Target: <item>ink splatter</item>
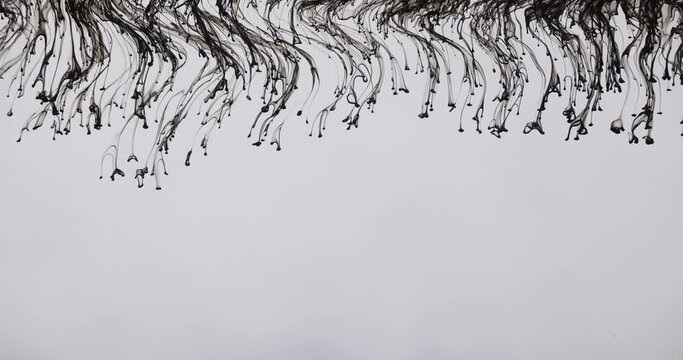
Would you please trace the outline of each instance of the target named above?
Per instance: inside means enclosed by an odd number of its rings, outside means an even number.
[[[310,136],[322,137],[328,119],[341,120],[349,129],[358,127],[385,95],[415,96],[406,85],[405,75],[414,71],[426,81],[416,116],[427,119],[437,105],[437,92],[445,93],[448,99],[442,105],[459,115],[459,132],[469,127],[501,137],[508,129],[510,117],[519,116],[522,100],[535,102],[536,114],[520,126],[522,132],[545,134],[544,115],[550,98],[564,99],[566,105],[562,114],[568,123],[566,139],[579,139],[587,133],[606,93],[618,93],[623,101],[619,117],[606,123],[615,134],[626,133],[630,142],[652,144],[655,119],[661,114],[660,95],[683,81],[683,0],[443,0],[434,1],[412,0],[211,0],[0,0],[0,74],[7,87],[8,117],[13,116],[16,99],[35,96],[36,111],[25,120],[17,139],[48,124],[54,138],[71,133],[74,124],[89,134],[113,125],[117,136],[102,154],[102,172],[113,180],[125,176],[123,167],[133,166],[137,183],[142,188],[147,176],[154,177],[157,189],[166,170],[166,157],[177,133],[195,125],[195,142],[186,150],[185,164],[189,166],[197,148],[206,155],[210,137],[241,101],[260,100],[261,111],[252,119],[248,136],[256,147],[266,143],[281,150],[281,132],[287,120],[302,119],[310,126]],[[321,61],[333,63],[337,73],[332,93],[322,91]],[[534,94],[528,86],[532,72],[539,76],[542,90]],[[495,66],[485,70],[484,57]]]

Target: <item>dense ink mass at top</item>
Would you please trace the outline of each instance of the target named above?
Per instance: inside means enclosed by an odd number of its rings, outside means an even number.
[[[480,133],[482,126],[498,138],[508,130],[508,117],[519,113],[522,100],[533,102],[537,113],[519,127],[526,133],[544,133],[543,115],[551,95],[565,100],[563,114],[568,124],[567,140],[588,134],[592,112],[600,110],[604,93],[619,93],[623,103],[618,119],[607,119],[614,133],[626,132],[630,143],[654,143],[652,132],[662,92],[683,81],[683,0],[543,0],[521,1],[485,0],[354,0],[243,0],[0,0],[0,75],[8,87],[9,117],[16,102],[26,94],[37,99],[36,111],[26,119],[18,137],[47,123],[55,136],[69,134],[75,121],[89,134],[106,126],[116,126],[116,138],[103,154],[102,165],[112,179],[124,175],[123,163],[137,164],[135,178],[141,187],[146,176],[154,176],[159,189],[160,175],[166,173],[165,155],[183,122],[198,125],[185,162],[189,166],[195,142],[205,153],[212,131],[221,125],[238,101],[259,96],[262,103],[248,135],[256,146],[267,143],[281,149],[281,132],[286,120],[300,118],[310,125],[310,135],[321,137],[329,117],[343,121],[349,128],[358,127],[361,116],[371,111],[384,94],[410,93],[404,76],[412,71],[426,81],[417,115],[425,119],[434,108],[438,91],[445,94],[443,105],[455,111],[464,132],[463,117]],[[332,63],[337,68],[333,91],[323,90],[320,68],[322,62]],[[140,132],[149,134],[144,158],[138,154]],[[528,86],[532,72],[541,80],[534,88]]]

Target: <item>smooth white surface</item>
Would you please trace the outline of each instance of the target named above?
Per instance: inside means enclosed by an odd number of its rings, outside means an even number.
[[[324,139],[308,138],[306,126],[294,118],[283,132],[283,152],[250,146],[245,136],[254,112],[238,106],[224,128],[214,134],[206,159],[197,152],[189,169],[182,165],[187,144],[177,144],[162,191],[155,191],[151,182],[141,190],[135,188],[131,170],[118,181],[99,180],[99,159],[112,134],[110,129],[87,138],[80,128],[53,143],[49,129],[28,134],[22,143],[15,142],[22,120],[21,113],[0,123],[0,359],[476,359],[683,359],[683,233],[680,219],[683,212],[683,148],[676,107],[666,103],[667,117],[658,118],[654,147],[627,145],[626,135],[613,136],[608,129],[612,115],[604,115],[581,141],[564,142],[565,126],[558,99],[546,116],[547,136],[520,134],[524,124],[534,113],[510,120],[510,132],[502,139],[476,134],[468,122],[465,134],[457,133],[456,114],[440,111],[428,119],[417,119],[421,81],[410,96],[381,96],[375,116],[362,118],[360,129],[347,132],[332,116]]]

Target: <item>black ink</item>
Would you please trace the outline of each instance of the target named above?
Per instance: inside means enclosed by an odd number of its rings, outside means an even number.
[[[415,94],[406,87],[405,75],[414,70],[425,82],[417,118],[428,118],[439,100],[436,95],[442,91],[448,96],[443,105],[458,115],[460,133],[466,130],[465,113],[471,113],[472,126],[481,133],[480,123],[485,120],[490,133],[500,138],[508,130],[510,115],[519,116],[522,100],[533,101],[538,111],[522,121],[522,132],[545,134],[544,117],[550,99],[563,97],[567,103],[562,113],[568,124],[567,140],[585,136],[593,123],[593,113],[602,111],[601,100],[608,91],[622,95],[623,103],[619,117],[609,123],[612,133],[628,132],[628,142],[653,144],[654,119],[663,112],[657,97],[683,81],[683,1],[677,0],[331,0],[35,0],[0,0],[0,77],[9,82],[7,118],[14,115],[13,104],[29,90],[41,106],[23,124],[18,140],[27,132],[40,128],[48,121],[55,137],[69,134],[74,121],[90,135],[122,119],[115,139],[102,156],[102,168],[111,171],[110,178],[124,177],[118,152],[126,149],[126,163],[138,163],[135,177],[140,187],[146,175],[154,176],[159,189],[160,174],[166,174],[166,158],[176,134],[188,122],[200,122],[184,162],[189,167],[192,151],[199,145],[206,156],[210,136],[232,113],[232,107],[241,99],[260,99],[260,111],[254,115],[248,135],[254,145],[270,144],[281,150],[281,132],[287,119],[303,118],[310,127],[310,136],[322,137],[329,117],[340,119],[348,129],[356,128],[386,94]],[[320,61],[332,61],[338,69],[333,94],[321,93]],[[138,154],[136,136],[144,130],[154,139],[145,157]],[[541,76],[541,90],[534,94],[527,85],[532,71]],[[177,79],[188,74],[196,74],[188,83],[180,84]],[[484,57],[495,66],[485,71]],[[486,103],[487,96],[493,97],[493,104]]]

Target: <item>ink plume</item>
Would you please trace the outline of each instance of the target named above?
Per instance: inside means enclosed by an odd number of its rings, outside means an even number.
[[[7,97],[2,101],[8,117],[17,118],[20,99],[30,99],[31,111],[19,124],[18,140],[37,130],[50,131],[54,139],[78,131],[92,136],[106,127],[116,133],[102,145],[101,173],[112,180],[132,175],[140,188],[151,176],[157,189],[166,170],[166,159],[171,149],[179,151],[189,167],[193,153],[206,152],[211,138],[225,121],[243,121],[251,144],[282,149],[282,130],[293,121],[306,123],[312,137],[322,137],[328,120],[342,122],[349,129],[356,129],[388,95],[414,99],[415,112],[405,115],[433,119],[435,107],[447,108],[460,130],[503,136],[509,131],[520,131],[535,136],[546,134],[547,121],[566,121],[565,140],[578,140],[588,135],[592,125],[607,127],[630,143],[653,144],[656,120],[663,119],[661,100],[673,87],[683,84],[683,0],[435,0],[209,0],[0,0],[0,75]],[[604,95],[615,93],[622,107],[615,118],[601,116]],[[191,132],[194,140],[190,145],[173,142],[179,132]],[[258,102],[260,111],[239,113],[241,104]],[[425,87],[409,90],[407,76],[418,77]],[[533,104],[534,113],[519,115],[522,102]],[[560,112],[552,114],[549,101],[562,103]],[[320,69],[333,66],[337,74]]]

